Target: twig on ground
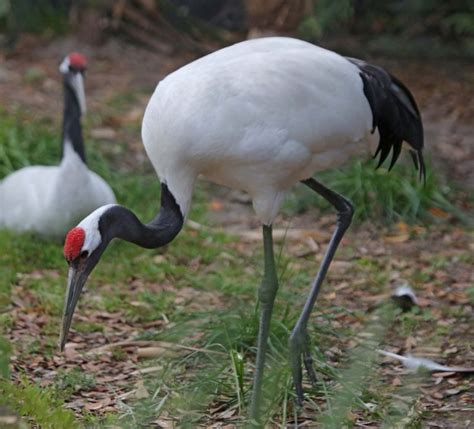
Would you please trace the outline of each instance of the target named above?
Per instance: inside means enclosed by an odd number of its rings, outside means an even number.
[[[88,355],[95,354],[99,354],[107,352],[111,350],[119,347],[124,348],[130,347],[145,348],[176,349],[180,349],[189,351],[198,352],[221,355],[225,355],[227,354],[222,352],[189,346],[173,343],[162,341],[155,341],[133,340],[128,340],[122,341],[116,343],[112,343],[92,349],[87,352]]]

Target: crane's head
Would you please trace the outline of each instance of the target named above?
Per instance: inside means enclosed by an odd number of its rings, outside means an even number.
[[[75,308],[77,304],[80,294],[90,274],[99,261],[102,254],[113,237],[109,235],[106,228],[108,213],[110,213],[110,209],[118,206],[114,204],[110,204],[98,208],[67,233],[64,245],[64,255],[69,265],[68,278],[60,338],[60,346],[62,351],[66,341]]]
[[[86,101],[84,87],[84,75],[87,63],[86,57],[79,53],[74,52],[67,55],[61,63],[59,69],[64,78],[64,84],[72,90],[75,96],[82,115],[86,112]]]
[[[165,245],[173,240],[182,228],[184,221],[184,217],[178,204],[166,184],[162,182],[161,205],[159,213],[152,221],[144,225],[132,211],[123,206],[115,204],[106,205],[97,209],[84,219],[66,235],[64,246],[64,254],[69,266],[68,280],[64,308],[60,338],[61,351],[65,344],[75,308],[82,290],[90,274],[99,261],[106,248],[112,239],[119,238],[148,249],[154,249]]]

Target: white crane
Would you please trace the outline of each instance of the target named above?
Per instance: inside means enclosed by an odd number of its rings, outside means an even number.
[[[62,129],[62,158],[59,166],[29,166],[13,172],[0,182],[0,228],[5,228],[20,232],[33,231],[46,238],[63,239],[68,230],[91,211],[105,204],[116,203],[113,191],[103,179],[87,167],[80,119],[86,108],[83,75],[86,65],[86,57],[77,53],[71,53],[64,59],[59,68],[64,80],[64,111]]]
[[[278,286],[273,254],[272,224],[286,194],[295,183],[302,182],[332,204],[338,212],[337,225],[300,317],[289,338],[289,355],[298,401],[303,402],[302,369],[303,363],[311,379],[315,379],[307,330],[307,323],[322,283],[340,240],[351,221],[353,210],[351,202],[311,177],[316,172],[341,165],[350,158],[370,153],[373,132],[377,129],[378,145],[374,156],[380,155],[379,166],[392,150],[391,167],[398,158],[403,142],[408,142],[421,178],[424,174],[422,121],[416,104],[407,88],[383,69],[358,60],[343,57],[335,53],[296,39],[276,37],[245,41],[212,53],[177,70],[159,83],[147,106],[142,125],[142,137],[148,155],[161,182],[161,210],[151,222],[143,225],[130,209],[117,205],[104,206],[93,212],[68,233],[63,250],[70,266],[60,343],[64,347],[72,316],[81,291],[89,275],[112,239],[119,238],[146,248],[157,248],[170,242],[178,234],[189,211],[195,180],[201,175],[217,183],[245,191],[252,197],[254,209],[263,226],[264,262],[263,281],[258,292],[261,308],[257,358],[250,412],[251,417],[258,421],[265,353],[273,304]]]

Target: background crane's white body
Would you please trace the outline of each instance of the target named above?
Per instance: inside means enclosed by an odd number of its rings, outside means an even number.
[[[6,228],[19,232],[34,231],[47,238],[61,239],[70,228],[92,211],[101,205],[115,202],[114,193],[105,181],[95,173],[89,170],[87,166],[69,144],[66,143],[63,158],[59,166],[29,166],[14,172],[5,178],[0,184],[0,228]]]
[[[310,177],[314,172],[340,165],[357,154],[373,152],[375,148],[371,143],[372,115],[357,67],[338,54],[299,40],[286,38],[266,38],[243,42],[215,52],[187,65],[170,75],[159,83],[148,105],[143,122],[142,137],[147,152],[161,180],[165,182],[177,200],[184,214],[188,212],[194,180],[200,173],[216,183],[246,191],[251,195],[256,213],[264,224],[271,224],[279,209],[286,191],[300,180]]]

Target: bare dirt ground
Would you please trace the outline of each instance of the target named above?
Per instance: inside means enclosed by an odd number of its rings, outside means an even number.
[[[157,82],[168,73],[193,58],[187,54],[168,58],[113,40],[100,47],[86,46],[73,38],[45,43],[26,38],[14,55],[0,54],[0,97],[2,106],[9,110],[21,109],[33,118],[48,118],[59,124],[62,105],[62,93],[57,66],[64,56],[72,50],[85,53],[90,61],[86,84],[89,112],[100,112],[103,119],[90,130],[100,136],[112,132],[114,138],[127,140],[135,163],[147,162],[138,135],[126,133],[116,126],[123,119],[109,116],[104,104],[121,94],[138,93],[133,103],[128,105],[124,116],[139,121],[149,96]],[[472,316],[472,309],[466,290],[474,281],[472,269],[459,255],[474,251],[472,237],[459,226],[448,226],[432,229],[399,225],[390,230],[367,227],[349,233],[344,244],[356,249],[360,255],[375,255],[394,269],[394,282],[413,275],[414,270],[429,271],[429,276],[417,292],[422,307],[429,309],[434,318],[422,325],[415,335],[406,337],[393,333],[393,351],[400,353],[410,352],[444,359],[444,364],[474,366]],[[389,60],[381,58],[378,62],[388,67],[412,89],[423,113],[426,132],[426,148],[436,167],[442,169],[448,177],[467,189],[474,188],[474,64],[452,61],[441,63],[437,61]],[[423,424],[426,428],[466,428],[474,422],[474,417],[467,411],[467,405],[474,401],[472,380],[456,374],[436,374],[423,387],[425,394],[419,406],[431,412]],[[91,412],[107,412],[112,410],[124,392],[123,387],[137,376],[137,355],[135,349],[128,351],[131,359],[113,365],[110,356],[104,355],[87,361],[80,359],[80,367],[97,374],[98,384],[104,386],[104,391],[82,392],[70,406],[78,410],[85,406]],[[214,224],[231,231],[256,229],[257,225],[246,197],[232,191],[220,190],[215,196],[212,209]],[[364,282],[363,278],[354,278],[347,273],[351,260],[340,257],[331,270],[333,291],[328,284],[327,293],[322,298],[321,309],[326,299],[338,302],[344,307],[363,307],[369,311],[381,297],[367,295],[363,289],[352,290],[349,282]],[[132,337],[135,330],[144,327],[123,324],[120,314],[103,313],[84,316],[90,321],[108,321],[105,333],[96,333],[79,341],[78,350],[99,347],[104,336],[111,342]],[[38,354],[29,362],[13,362],[15,368],[27,371],[32,378],[47,384],[57,369],[79,364],[77,350],[68,350],[62,358],[45,358]],[[26,336],[36,335],[28,319],[40,320],[39,314],[22,314],[16,307],[13,319],[17,321],[10,332],[13,343],[21,343]],[[432,323],[447,326],[446,337],[435,346],[423,346],[423,339],[432,328]],[[311,224],[323,231],[330,228],[332,218],[315,220],[311,215],[292,218],[292,226],[299,227]],[[308,250],[307,236],[288,242],[287,251],[292,257]],[[395,365],[395,369],[382,368],[381,373],[387,383],[398,385],[403,367]],[[455,325],[453,316],[441,310],[441,303],[452,303],[451,310],[464,315]],[[21,281],[13,291],[14,299],[28,300],[28,294],[22,288]],[[447,262],[440,268],[430,268],[433,255],[442,255]],[[375,427],[369,422],[358,421],[355,427]],[[240,246],[254,246],[251,238]],[[328,239],[320,236],[318,244],[324,245]],[[54,272],[36,275],[60,275]],[[316,250],[315,262],[321,256]]]

